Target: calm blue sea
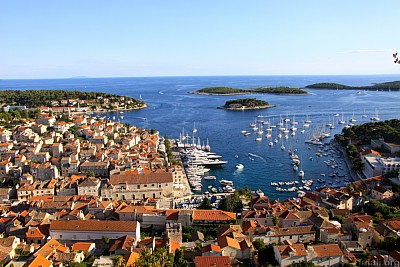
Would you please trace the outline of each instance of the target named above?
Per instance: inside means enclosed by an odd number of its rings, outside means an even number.
[[[304,141],[325,124],[335,119],[336,128],[330,131],[332,136],[342,130],[337,124],[338,117],[332,117],[336,113],[343,113],[346,120],[354,116],[358,123],[367,122],[377,111],[381,119],[400,118],[400,92],[367,92],[327,90],[306,90],[311,94],[304,96],[257,95],[251,96],[267,101],[277,106],[266,110],[240,112],[215,109],[230,99],[245,98],[250,96],[205,96],[188,94],[189,91],[212,86],[226,86],[240,88],[247,88],[263,86],[283,86],[300,87],[319,82],[332,82],[359,86],[388,81],[400,80],[400,75],[361,75],[357,76],[234,76],[212,77],[159,77],[137,78],[90,78],[68,79],[0,80],[0,89],[59,89],[106,92],[141,98],[148,104],[149,108],[137,111],[130,111],[123,114],[108,114],[107,116],[145,128],[153,128],[159,130],[162,135],[167,135],[171,138],[178,138],[183,128],[190,132],[195,124],[202,142],[208,138],[212,151],[222,155],[230,163],[219,169],[213,170],[210,174],[222,179],[233,180],[237,189],[246,185],[254,190],[261,189],[268,194],[274,194],[275,198],[290,196],[294,193],[278,192],[270,185],[270,181],[283,181],[298,180],[297,173],[293,171],[287,151],[297,149],[302,161],[301,166],[305,173],[305,178],[321,179],[321,173],[327,174],[324,179],[333,182],[339,178],[328,177],[334,171],[323,162],[333,157],[316,158],[317,147],[308,148]],[[254,122],[260,114],[264,120],[279,121],[280,115],[284,118],[288,115],[292,120],[294,115],[299,124],[298,134],[271,147],[267,146],[269,142],[264,136],[262,142],[255,142],[256,134],[245,137],[241,134],[242,129],[251,131],[249,124]],[[308,113],[312,121],[311,127],[303,134],[300,133],[302,123]],[[240,162],[246,167],[241,171],[237,171],[235,167]],[[205,191],[208,185],[217,185],[217,183],[205,183]],[[282,143],[286,146],[285,152],[280,149]],[[368,118],[361,118],[362,114],[367,114]],[[345,175],[347,170],[340,170]],[[248,153],[256,155],[250,157]]]

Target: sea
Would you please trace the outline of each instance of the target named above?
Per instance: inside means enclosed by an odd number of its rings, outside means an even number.
[[[291,76],[250,76],[162,77],[103,78],[38,79],[24,80],[0,80],[0,90],[57,89],[112,93],[141,99],[149,105],[147,109],[127,111],[123,113],[113,112],[100,115],[134,125],[138,127],[158,130],[161,136],[167,136],[171,139],[177,139],[182,131],[192,136],[195,127],[195,143],[200,138],[200,144],[208,142],[212,151],[222,156],[228,163],[222,167],[210,170],[209,175],[216,175],[217,181],[203,182],[203,192],[208,190],[209,186],[218,187],[220,179],[232,180],[236,189],[246,186],[253,190],[261,189],[265,194],[276,199],[296,196],[295,192],[276,191],[276,186],[271,186],[271,182],[297,181],[301,187],[301,180],[293,169],[288,151],[296,150],[301,162],[300,168],[305,172],[304,179],[314,179],[313,188],[323,185],[315,181],[321,179],[326,183],[344,185],[344,177],[349,177],[348,170],[340,155],[329,148],[324,150],[321,157],[315,156],[322,147],[305,144],[305,140],[309,139],[324,128],[331,133],[331,138],[342,130],[344,125],[338,125],[338,120],[343,116],[346,122],[351,118],[357,119],[356,124],[370,122],[370,117],[379,116],[381,120],[400,118],[400,92],[367,91],[361,90],[325,90],[305,89],[309,95],[274,95],[262,94],[227,96],[211,96],[191,94],[188,92],[206,87],[223,86],[238,88],[250,88],[266,86],[283,86],[303,88],[307,85],[322,82],[329,82],[357,86],[366,86],[376,83],[400,80],[400,75],[391,75]],[[281,139],[271,147],[268,143],[278,137],[275,129],[271,140],[266,139],[264,130],[261,141],[256,141],[257,133],[248,125],[261,120],[276,124],[282,119],[288,118],[298,122],[298,130],[295,136],[289,135],[288,139]],[[228,100],[249,97],[264,100],[276,106],[268,109],[248,111],[232,111],[216,109]],[[300,132],[307,115],[312,122],[309,129],[305,129],[304,135]],[[334,169],[326,164],[335,161],[338,167]],[[245,166],[240,171],[235,167],[239,163]],[[241,132],[246,130],[252,133],[245,137]],[[329,123],[334,123],[334,129],[325,126]],[[323,141],[329,143],[330,137]],[[284,184],[282,188],[290,188]],[[340,114],[339,118],[333,115]]]

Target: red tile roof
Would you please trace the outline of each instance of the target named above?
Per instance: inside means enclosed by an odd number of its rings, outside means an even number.
[[[236,220],[236,214],[231,212],[227,212],[219,210],[194,210],[193,213],[193,221],[223,221]]]
[[[56,220],[51,222],[50,227],[50,231],[58,230],[71,231],[95,231],[116,232],[136,232],[137,225],[137,221],[106,221],[92,220],[88,221],[84,220]]]
[[[195,266],[198,267],[229,267],[231,266],[230,262],[230,258],[227,256],[196,256],[195,259]]]

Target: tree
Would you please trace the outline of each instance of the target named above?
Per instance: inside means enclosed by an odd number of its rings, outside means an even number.
[[[313,263],[309,262],[302,262],[298,263],[293,263],[288,266],[290,267],[315,267],[317,266]]]
[[[273,220],[273,222],[274,226],[278,225],[279,221],[279,218],[276,216],[274,216],[272,220]]]
[[[120,256],[116,256],[112,258],[113,264],[113,266],[118,267],[124,267],[125,265],[125,261],[123,257],[119,255]]]
[[[263,247],[265,247],[265,245],[264,241],[260,239],[255,239],[257,240],[253,241],[253,243],[252,243],[255,249],[258,250]]]
[[[173,261],[173,267],[186,267],[188,266],[188,262],[184,259],[184,254],[182,250],[178,249],[176,249]]]
[[[210,201],[206,196],[201,203],[200,202],[199,209],[201,209],[212,210],[213,206],[211,205]]]

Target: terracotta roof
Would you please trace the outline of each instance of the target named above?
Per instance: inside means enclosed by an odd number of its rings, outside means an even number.
[[[396,250],[392,251],[389,253],[389,256],[396,260],[400,262],[400,252]]]
[[[235,220],[236,218],[236,214],[231,212],[227,212],[219,210],[194,210],[193,213],[193,221],[224,221]]]
[[[123,256],[125,261],[126,267],[134,267],[136,266],[135,263],[140,257],[140,254],[135,252],[130,252]]]
[[[315,232],[312,225],[308,225],[310,226],[302,226],[283,228],[277,228],[275,231],[275,235],[278,236],[298,235],[307,234],[314,234]]]
[[[136,221],[130,222],[132,221],[106,221],[92,220],[88,221],[84,220],[56,220],[51,222],[50,227],[50,231],[62,230],[65,231],[95,231],[118,232],[136,232],[137,223]]]
[[[110,184],[114,185],[127,183],[130,184],[139,184],[160,183],[169,183],[173,182],[173,177],[172,173],[167,172],[163,172],[161,173],[157,173],[135,174],[126,174],[124,173],[111,175],[110,180]]]
[[[37,255],[30,263],[25,266],[30,267],[47,267],[52,266],[53,262],[40,255]]]
[[[117,239],[114,244],[110,247],[109,251],[114,252],[118,250],[124,250],[131,251],[131,250],[133,246],[134,248],[136,239],[131,236],[127,235],[125,236],[123,236]]]
[[[327,257],[342,256],[343,254],[343,253],[338,245],[339,244],[324,244],[322,245],[317,245],[311,246],[314,251],[319,258]]]
[[[77,242],[73,244],[72,249],[72,250],[77,251],[89,251],[93,243],[89,242]]]
[[[221,236],[223,237],[218,237],[218,243],[221,248],[230,247],[234,248],[238,250],[242,250],[241,249],[239,242],[235,239],[231,238],[227,236]]]
[[[202,248],[202,253],[210,252],[210,251],[218,253],[222,252],[221,251],[221,247],[216,245],[210,244],[208,245],[207,245],[203,247]]]
[[[195,259],[195,267],[230,267],[231,265],[229,256],[196,256]]]
[[[54,254],[56,249],[58,246],[62,246],[62,244],[58,242],[58,241],[54,239],[51,239],[37,251],[34,254],[34,256],[41,256],[45,258],[47,258]]]
[[[282,258],[285,258],[290,257],[290,252],[294,252],[296,257],[307,256],[307,252],[305,248],[304,244],[289,244],[291,245],[287,245],[277,246],[279,252]]]

